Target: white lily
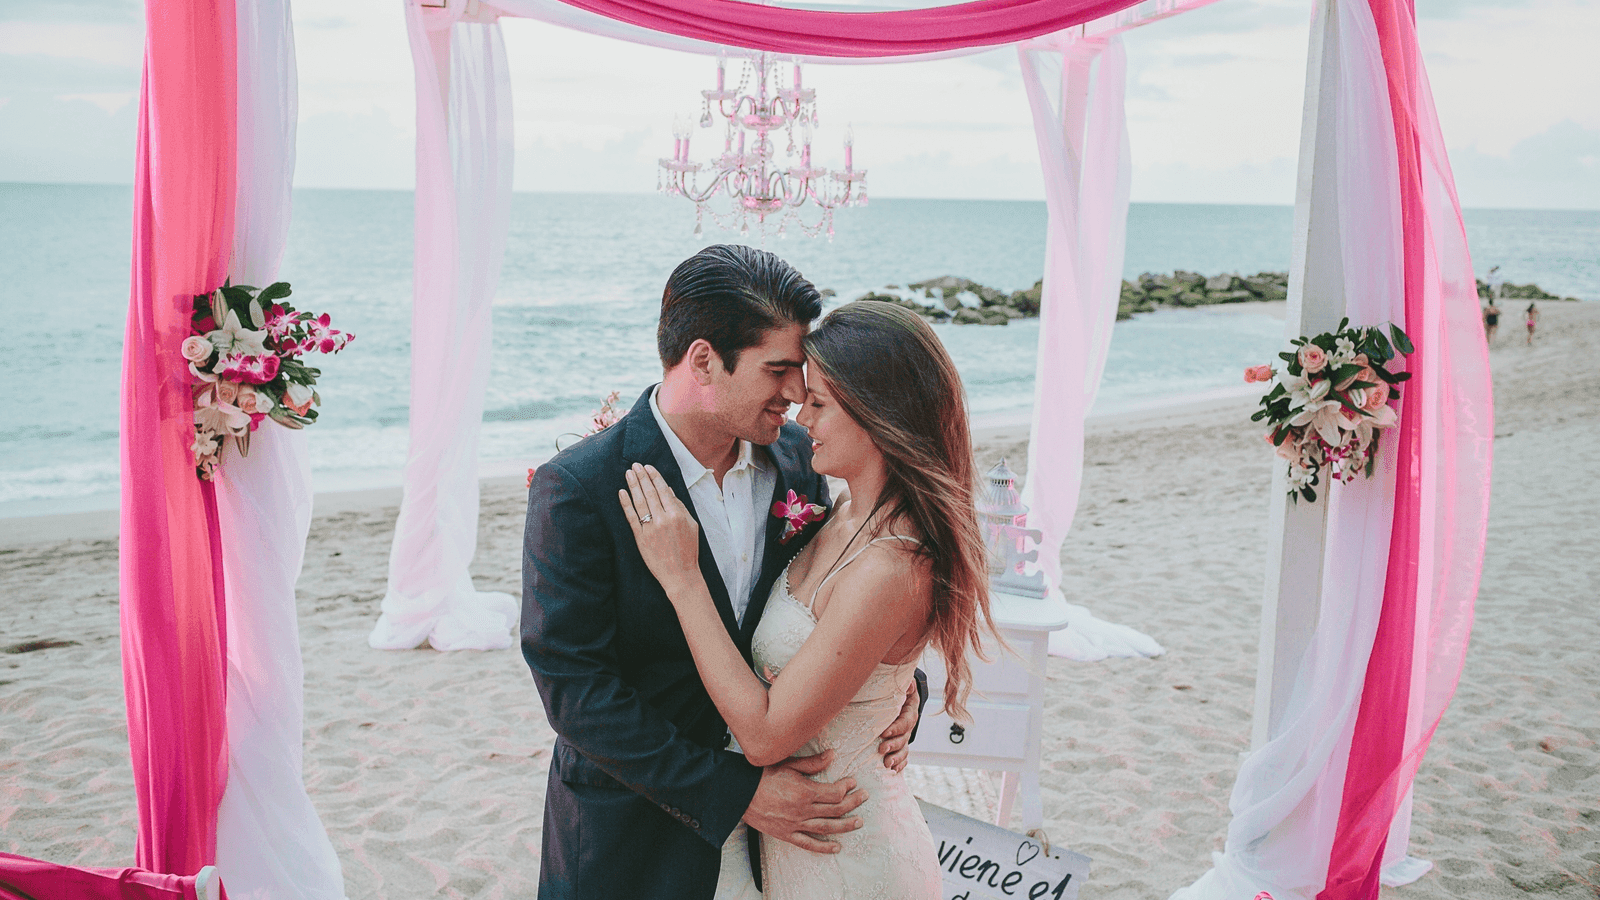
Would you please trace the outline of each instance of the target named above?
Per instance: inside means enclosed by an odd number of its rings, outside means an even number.
[[[221,355],[236,354],[251,356],[261,356],[270,353],[265,347],[264,342],[268,335],[265,331],[259,331],[246,328],[242,325],[236,313],[230,309],[220,328],[205,335]]]
[[[1346,440],[1341,431],[1341,403],[1327,397],[1332,383],[1325,378],[1308,387],[1305,381],[1296,378],[1300,383],[1290,388],[1291,403],[1299,406],[1299,412],[1289,419],[1289,424],[1297,427],[1309,425],[1328,445],[1339,446]]]
[[[197,428],[219,434],[232,434],[237,435],[248,431],[251,419],[249,415],[234,405],[220,401],[213,388],[207,388],[196,397],[195,420]]]

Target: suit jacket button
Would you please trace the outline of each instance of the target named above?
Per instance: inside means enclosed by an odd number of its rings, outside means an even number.
[[[694,829],[698,830],[700,827],[700,823],[696,820],[691,820],[689,824]]]

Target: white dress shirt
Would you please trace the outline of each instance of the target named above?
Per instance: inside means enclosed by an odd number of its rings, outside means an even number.
[[[763,561],[768,511],[776,484],[774,465],[764,450],[747,441],[740,440],[738,457],[719,486],[713,472],[696,459],[666,421],[658,405],[659,384],[650,394],[651,410],[681,472],[700,527],[706,538],[731,601],[736,620],[741,624]]]

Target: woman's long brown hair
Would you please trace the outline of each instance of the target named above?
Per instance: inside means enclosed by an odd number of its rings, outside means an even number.
[[[833,311],[804,339],[808,364],[815,367],[844,411],[865,430],[885,459],[887,482],[867,520],[881,510],[888,512],[884,520],[903,519],[916,529],[923,540],[917,552],[929,561],[932,578],[929,636],[946,663],[944,707],[954,719],[971,722],[964,703],[971,686],[969,653],[988,659],[980,640],[980,629],[994,635],[985,547],[976,514],[977,478],[964,391],[957,369],[932,329],[922,318],[898,306],[878,301],[855,301]]]

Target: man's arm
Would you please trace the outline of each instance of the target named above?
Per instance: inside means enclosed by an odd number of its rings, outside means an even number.
[[[713,845],[720,846],[744,815],[763,774],[736,753],[704,747],[680,735],[676,727],[623,680],[613,644],[617,622],[614,544],[596,507],[573,476],[559,465],[547,464],[537,469],[531,489],[525,537],[522,631],[522,647],[553,728],[587,759],[617,781],[671,812]]]

